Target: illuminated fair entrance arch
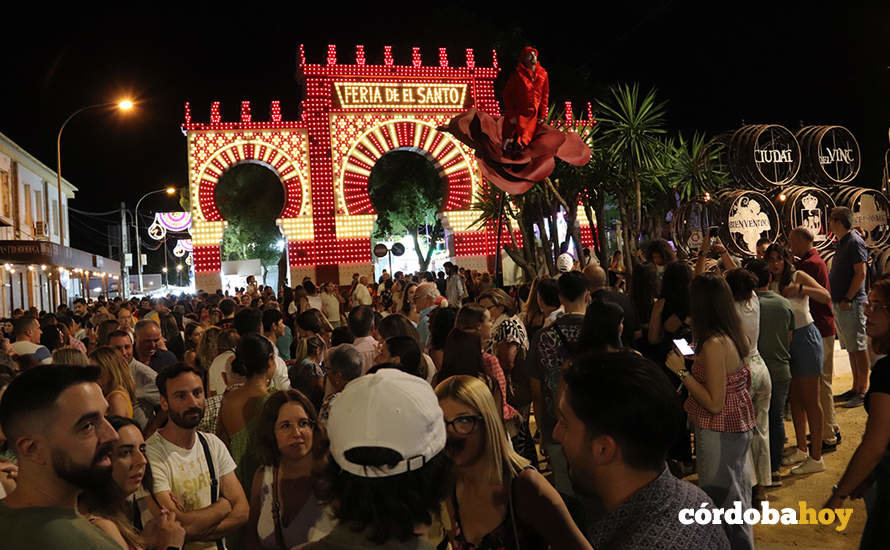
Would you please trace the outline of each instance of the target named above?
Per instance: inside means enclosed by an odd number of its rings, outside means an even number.
[[[337,281],[347,285],[353,272],[371,274],[371,233],[376,216],[368,195],[367,179],[375,162],[390,150],[409,147],[422,152],[441,166],[447,184],[441,215],[449,235],[448,250],[464,268],[492,271],[496,237],[494,228],[470,228],[480,215],[472,207],[473,198],[484,184],[472,151],[436,128],[446,124],[453,116],[471,107],[495,116],[500,115],[493,84],[499,70],[494,52],[491,67],[477,67],[473,50],[466,50],[464,67],[451,66],[445,48],[440,48],[436,66],[422,65],[420,48],[412,48],[410,65],[395,65],[390,46],[383,50],[383,64],[368,65],[363,46],[356,46],[354,64],[339,64],[335,45],[330,45],[325,64],[309,64],[300,45],[297,78],[305,85],[300,120],[283,121],[279,102],[272,102],[268,121],[253,122],[249,101],[242,102],[239,122],[223,122],[219,102],[212,103],[209,123],[193,122],[188,102],[182,128],[187,137],[197,287],[211,292],[219,287],[220,243],[226,222],[214,204],[213,187],[227,167],[239,162],[256,161],[272,167],[286,187],[286,205],[278,221],[287,240],[292,282],[307,275],[318,281]],[[519,230],[514,234],[521,245]]]

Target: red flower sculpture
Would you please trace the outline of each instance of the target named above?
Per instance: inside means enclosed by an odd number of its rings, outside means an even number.
[[[549,91],[549,78],[545,69],[537,63],[537,50],[526,46],[515,71],[511,75],[505,87],[503,99],[506,116],[494,118],[473,108],[455,117],[443,128],[457,139],[474,149],[485,179],[510,194],[521,194],[553,172],[556,157],[577,167],[589,162],[590,151],[575,131],[564,132],[544,123],[548,111]]]

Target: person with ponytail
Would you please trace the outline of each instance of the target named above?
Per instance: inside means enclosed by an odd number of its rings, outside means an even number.
[[[257,464],[252,454],[248,450],[250,437],[262,407],[269,394],[268,390],[271,377],[275,370],[275,353],[271,341],[261,335],[250,333],[240,338],[231,366],[232,370],[246,380],[242,386],[226,392],[221,402],[216,431],[216,435],[227,445],[237,466],[236,474],[243,487],[250,487]]]

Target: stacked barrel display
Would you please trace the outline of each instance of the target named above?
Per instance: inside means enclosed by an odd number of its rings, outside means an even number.
[[[858,144],[850,131],[840,126],[806,126],[794,133],[781,125],[766,124],[744,126],[717,139],[724,145],[723,161],[732,181],[732,187],[686,202],[673,215],[673,235],[676,246],[687,253],[700,247],[710,227],[718,227],[721,240],[733,256],[746,257],[756,256],[756,243],[764,238],[771,242],[787,238],[790,231],[799,226],[807,227],[814,234],[816,246],[829,264],[833,255],[833,237],[828,228],[829,212],[835,205],[850,207],[854,216],[854,225],[872,251],[872,259],[879,274],[890,269],[890,221],[890,203],[881,191],[851,185],[860,171],[861,161]]]

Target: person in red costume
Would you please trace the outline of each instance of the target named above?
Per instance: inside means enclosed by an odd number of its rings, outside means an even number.
[[[519,149],[527,147],[532,141],[538,124],[544,123],[549,110],[549,79],[547,71],[537,62],[538,51],[531,47],[525,47],[523,51],[516,69],[509,78],[504,89],[503,100],[505,111],[505,120],[504,124],[505,148],[509,150],[515,148],[510,145],[515,143]]]
[[[452,134],[457,139],[474,150],[485,180],[510,194],[522,194],[552,173],[556,157],[573,165],[582,166],[590,160],[590,150],[575,131],[562,131],[543,122],[548,115],[549,79],[546,71],[537,63],[538,53],[534,48],[525,47],[516,70],[509,78],[504,91],[505,117],[493,117],[474,108],[454,117],[447,125],[438,129]]]

